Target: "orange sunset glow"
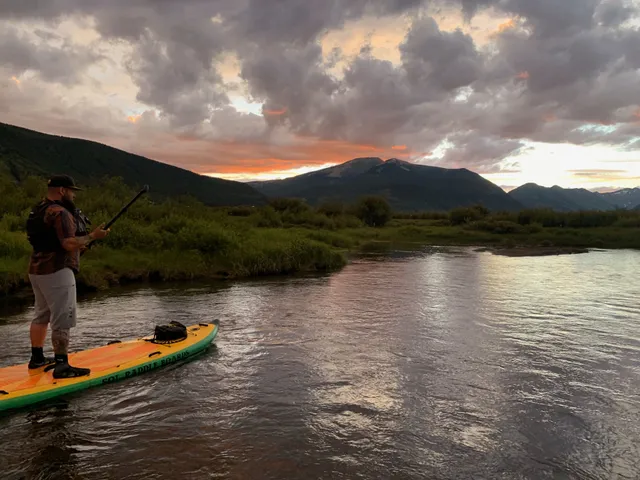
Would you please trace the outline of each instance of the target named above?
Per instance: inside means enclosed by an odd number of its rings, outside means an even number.
[[[499,36],[517,28],[518,25],[516,19],[511,18],[503,22],[498,24],[497,27],[489,32],[488,37],[491,40],[496,40]]]
[[[382,147],[338,141],[321,140],[303,137],[297,144],[280,146],[266,145],[257,143],[223,142],[212,143],[192,137],[170,138],[165,136],[159,145],[155,144],[144,149],[139,153],[152,158],[159,158],[169,163],[183,165],[197,173],[229,178],[247,178],[259,175],[268,176],[274,173],[281,175],[285,172],[295,170],[300,167],[317,168],[330,164],[337,164],[359,157],[379,157],[385,159],[397,156],[397,150],[392,147]],[[219,159],[213,172],[206,162],[207,157]],[[413,153],[405,147],[403,157]]]
[[[517,27],[515,19],[510,19],[510,20],[504,23],[500,24],[498,31],[501,33]]]
[[[287,109],[285,108],[278,110],[264,110],[264,114],[267,115],[279,116],[284,114],[287,113]]]

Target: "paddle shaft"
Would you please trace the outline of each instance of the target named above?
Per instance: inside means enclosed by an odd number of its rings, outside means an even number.
[[[149,192],[149,186],[145,185],[143,189],[126,205],[107,223],[104,228],[106,230],[110,228],[117,220],[122,214],[126,212],[131,205],[140,197],[145,193]]]
[[[105,230],[109,229],[118,219],[121,215],[125,213],[131,205],[137,201],[141,196],[149,191],[149,186],[145,185],[141,191],[137,193],[135,197],[118,212],[105,226],[104,229]],[[86,245],[88,249],[93,245],[93,241]]]

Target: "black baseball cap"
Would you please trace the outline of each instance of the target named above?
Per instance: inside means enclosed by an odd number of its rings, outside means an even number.
[[[71,176],[67,175],[54,175],[49,178],[48,183],[48,187],[61,187],[68,188],[74,190],[83,190],[80,188],[76,185],[74,180]]]

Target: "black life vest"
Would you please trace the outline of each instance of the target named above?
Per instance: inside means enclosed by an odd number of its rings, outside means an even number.
[[[59,205],[66,209],[62,202],[45,199],[31,209],[26,225],[27,237],[35,252],[46,252],[65,251],[62,246],[53,227],[46,225],[44,219],[47,208],[55,204]],[[83,214],[79,209],[72,213],[74,217],[76,226],[76,236],[83,236],[88,234],[88,227],[91,223],[87,216]]]
[[[63,250],[56,233],[55,229],[45,224],[44,219],[45,213],[48,207],[55,204],[61,204],[58,202],[45,199],[31,209],[26,225],[27,237],[35,252],[50,252]]]

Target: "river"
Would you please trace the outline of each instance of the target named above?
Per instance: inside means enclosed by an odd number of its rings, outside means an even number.
[[[220,319],[220,332],[213,348],[190,362],[117,383],[80,392],[65,399],[0,416],[0,468],[2,478],[257,479],[627,479],[640,478],[640,252],[625,250],[562,256],[509,258],[467,248],[431,248],[361,258],[334,274],[209,284],[169,285],[123,289],[81,300],[78,325],[72,334],[72,350],[100,346],[111,340],[149,335],[155,325],[177,320],[186,324]],[[28,361],[28,331],[31,309],[0,317],[0,367]]]

